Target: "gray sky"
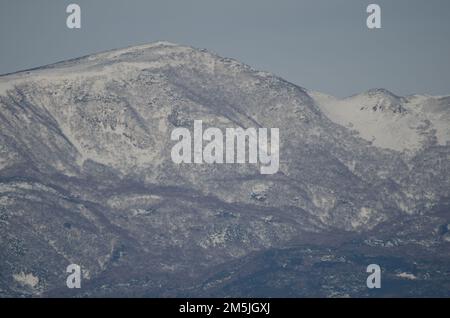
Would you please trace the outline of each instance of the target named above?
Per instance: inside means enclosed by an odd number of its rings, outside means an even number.
[[[39,66],[96,52],[138,44],[163,40],[211,50],[223,56],[235,58],[258,69],[269,71],[301,86],[340,96],[344,96],[378,87],[386,88],[400,94],[424,93],[438,95],[450,95],[450,1],[446,0],[269,0],[71,0],[0,0],[0,74]],[[82,30],[69,30],[66,26],[65,8],[70,3],[80,4],[82,11]],[[382,8],[382,30],[369,30],[366,26],[366,6],[371,3],[379,3]]]

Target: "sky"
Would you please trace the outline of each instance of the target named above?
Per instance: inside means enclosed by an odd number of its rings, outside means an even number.
[[[446,0],[274,0],[149,0],[0,0],[0,74],[18,71],[107,50],[163,40],[209,50],[222,56],[234,58],[260,70],[268,71],[302,87],[342,97],[358,93],[373,88],[386,88],[399,95],[419,94],[450,95],[450,1]],[[382,29],[371,30],[366,27],[366,8],[371,2],[381,5]],[[68,29],[66,25],[66,6],[72,2],[81,6],[81,29]]]

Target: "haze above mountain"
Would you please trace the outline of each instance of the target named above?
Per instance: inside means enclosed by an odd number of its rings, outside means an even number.
[[[418,96],[398,97],[384,90],[376,90],[344,99],[337,99],[299,87],[273,75],[206,51],[164,42],[106,52],[0,77],[0,295],[156,296],[203,295],[239,296],[310,295],[324,296],[367,295],[365,265],[379,256],[388,264],[387,277],[396,286],[410,283],[404,274],[412,272],[424,286],[414,291],[415,295],[440,295],[449,291],[448,274],[438,275],[448,263],[450,220],[448,213],[450,187],[449,168],[449,98]],[[191,127],[194,120],[202,120],[204,127],[253,127],[280,128],[280,168],[278,174],[262,176],[255,165],[177,165],[172,162],[170,133],[176,127]],[[84,270],[84,289],[67,290],[65,267],[71,263],[80,264]],[[289,286],[287,281],[294,281],[304,289]],[[397,293],[413,293],[409,287]]]

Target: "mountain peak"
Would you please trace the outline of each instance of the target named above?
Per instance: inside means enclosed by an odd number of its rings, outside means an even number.
[[[415,146],[426,137],[425,145],[432,146],[447,136],[448,120],[436,111],[437,121],[410,118],[415,113],[397,114],[383,110],[402,101],[390,104],[391,98],[371,98],[363,94],[350,99],[341,100],[304,90],[275,76],[257,71],[242,63],[207,51],[165,42],[157,42],[90,55],[28,71],[0,77],[0,265],[1,269],[0,296],[37,297],[51,295],[90,296],[147,295],[180,296],[213,295],[212,288],[220,288],[226,296],[232,293],[241,273],[248,273],[250,283],[265,263],[283,263],[283,268],[268,273],[285,273],[304,286],[304,270],[311,270],[315,278],[347,276],[365,258],[347,263],[352,247],[373,253],[372,238],[389,236],[389,243],[410,248],[403,255],[415,262],[424,249],[432,257],[446,254],[439,242],[447,239],[448,219],[436,217],[447,207],[438,201],[448,195],[448,148],[430,147],[424,156],[409,162],[399,153],[375,148],[402,149]],[[257,164],[177,164],[171,158],[175,141],[171,134],[180,126],[190,131],[194,122],[201,119],[204,126],[224,131],[228,128],[280,128],[281,169],[276,176],[261,176]],[[82,265],[88,283],[78,295],[63,287],[68,258]],[[278,252],[298,245],[291,257],[312,260],[301,268]],[[339,261],[346,266],[345,271],[324,272],[329,267],[314,264]],[[386,91],[375,90],[375,96],[390,96]],[[420,266],[424,271],[415,274],[423,276],[432,270]],[[445,272],[445,263],[432,273]],[[254,254],[262,259],[255,266]],[[315,102],[316,95],[327,104]],[[445,107],[440,100],[435,109]],[[288,272],[291,262],[296,272]],[[322,115],[319,105],[329,120]],[[283,290],[277,288],[275,296]]]
[[[378,93],[382,94],[386,94],[395,95],[392,92],[387,89],[383,88],[373,88],[366,91],[366,93],[370,94],[374,94]]]
[[[10,78],[8,79],[27,77],[41,71],[59,69],[63,69],[81,66],[86,69],[90,69],[91,67],[96,65],[103,66],[109,65],[115,62],[120,62],[130,60],[142,60],[142,58],[155,52],[163,50],[183,51],[196,50],[193,48],[166,41],[157,41],[154,42],[114,49],[103,51],[69,59],[33,68],[27,69],[5,74],[0,74],[0,79]]]
[[[398,99],[401,97],[384,88],[372,88],[374,89],[370,89],[363,94],[372,97],[388,97]]]

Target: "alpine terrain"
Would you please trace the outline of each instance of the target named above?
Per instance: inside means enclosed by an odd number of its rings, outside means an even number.
[[[88,56],[0,77],[0,297],[132,297],[280,297],[450,296],[450,97],[414,96],[401,97],[383,89],[376,89],[351,97],[340,99],[299,87],[273,75],[206,51],[164,42],[157,42]],[[171,132],[177,127],[192,128],[194,120],[202,120],[205,127],[275,127],[280,129],[280,164],[278,174],[262,175],[257,164],[175,164],[171,159]],[[382,270],[382,289],[369,289],[366,284],[368,264],[378,264]],[[66,267],[71,264],[80,264],[82,272],[81,289],[68,289]]]

